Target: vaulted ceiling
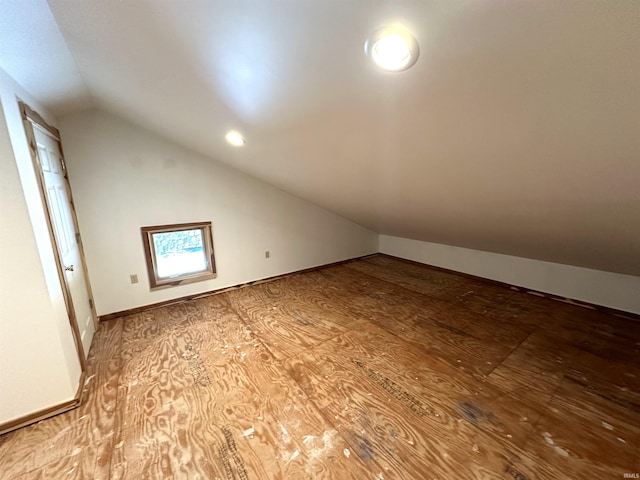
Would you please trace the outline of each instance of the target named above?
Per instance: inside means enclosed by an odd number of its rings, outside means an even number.
[[[539,0],[532,2],[505,0],[238,0],[138,1],[0,0],[0,66],[59,116],[91,105],[111,111],[209,156],[385,234],[636,275],[640,275],[640,2],[629,0]],[[401,22],[419,40],[421,51],[417,65],[403,73],[387,73],[376,68],[363,53],[364,41],[379,26]],[[243,148],[233,148],[223,140],[226,130],[239,129],[248,141]]]

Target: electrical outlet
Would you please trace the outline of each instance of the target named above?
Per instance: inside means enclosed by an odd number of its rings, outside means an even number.
[[[138,278],[137,274],[133,274],[129,276],[131,277],[130,278],[131,284],[137,284],[138,282]]]
[[[268,259],[270,258],[270,251],[268,250],[266,251],[265,252],[265,258]]]

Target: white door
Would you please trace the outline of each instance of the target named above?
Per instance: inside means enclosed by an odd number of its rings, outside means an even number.
[[[66,175],[66,168],[58,140],[52,137],[46,132],[34,125],[34,133],[36,141],[39,162],[42,172],[49,211],[67,287],[71,298],[69,314],[75,316],[81,339],[85,357],[88,353],[95,330],[92,306],[80,246],[80,236],[76,230]]]

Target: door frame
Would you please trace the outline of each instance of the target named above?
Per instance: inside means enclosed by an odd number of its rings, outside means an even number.
[[[56,236],[51,215],[51,208],[46,193],[46,186],[39,157],[34,128],[38,128],[54,139],[58,144],[60,152],[65,186],[68,197],[73,226],[81,260],[94,328],[97,330],[98,324],[96,311],[82,241],[79,230],[78,222],[61,141],[58,129],[48,124],[43,117],[23,102],[19,102],[20,109],[40,193],[50,237],[52,243],[56,266],[71,327],[83,374],[86,373],[87,362],[86,358],[88,353],[84,350],[69,285],[65,274],[59,246]]]
[[[96,330],[98,323],[82,242],[79,232],[77,217],[74,205],[59,132],[56,128],[48,124],[44,118],[22,101],[18,101],[30,153],[52,246],[58,276],[73,338],[81,369],[81,373],[75,395],[72,399],[23,416],[19,418],[0,424],[0,435],[73,409],[79,406],[82,402],[85,387],[87,372],[87,359],[85,354],[68,283],[64,271],[64,266],[61,260],[60,251],[51,216],[51,210],[46,193],[45,183],[35,138],[35,128],[40,129],[56,141],[60,150],[62,167],[64,172],[64,181],[69,201],[72,219],[85,279],[85,283],[89,297],[92,320]]]

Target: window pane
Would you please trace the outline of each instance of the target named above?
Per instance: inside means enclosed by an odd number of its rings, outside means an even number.
[[[200,272],[206,270],[208,266],[203,243],[203,233],[202,229],[195,229],[152,234],[153,242],[156,254],[157,277],[162,278],[168,278],[191,273]]]

